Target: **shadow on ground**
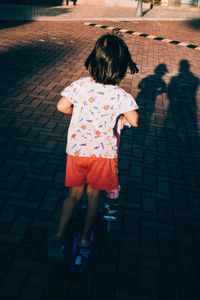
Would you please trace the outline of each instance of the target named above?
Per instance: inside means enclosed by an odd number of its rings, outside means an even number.
[[[137,85],[140,90],[136,99],[139,106],[141,122],[139,127],[131,130],[123,129],[119,154],[119,175],[122,191],[126,193],[121,202],[123,207],[123,202],[133,205],[136,209],[133,220],[137,220],[137,209],[142,209],[145,217],[152,219],[147,224],[148,229],[144,230],[140,243],[141,247],[145,245],[151,253],[157,257],[156,250],[157,245],[156,238],[156,231],[159,226],[166,225],[163,229],[167,231],[167,225],[170,229],[170,236],[165,236],[161,230],[159,245],[159,268],[162,278],[169,272],[174,277],[173,284],[180,286],[186,299],[196,299],[198,286],[195,282],[190,280],[188,274],[190,269],[197,283],[199,276],[198,267],[194,266],[196,261],[198,266],[198,256],[195,247],[199,247],[200,239],[198,238],[200,227],[194,215],[199,215],[199,198],[200,192],[199,183],[200,161],[199,148],[200,142],[199,137],[197,115],[197,92],[200,83],[199,78],[190,71],[190,64],[188,60],[181,60],[177,68],[177,74],[169,79],[169,85],[165,81],[164,76],[167,72],[168,66],[162,63],[156,67],[153,74],[147,76]],[[126,159],[130,155],[132,161],[128,164]],[[128,212],[123,219],[128,222]],[[148,292],[143,286],[143,293]],[[155,267],[156,258],[152,266]],[[189,281],[192,286],[186,285]],[[156,226],[152,225],[154,219]],[[155,294],[153,299],[158,299]]]
[[[19,5],[19,7],[15,6],[12,10],[12,5],[10,8],[9,5],[0,5],[2,20],[0,23],[0,29],[14,27],[22,25],[28,22],[32,22],[35,18],[40,16],[44,16],[48,17],[49,16],[57,16],[61,14],[65,14],[70,11],[70,8],[63,7],[57,8],[49,6],[50,7],[35,6],[31,6]],[[20,16],[23,21],[20,20],[19,16]]]
[[[189,26],[199,31],[200,27],[200,18],[196,19],[192,19],[188,21],[187,22]]]
[[[182,209],[186,209],[187,205],[196,211],[198,205],[197,201],[200,192],[198,179],[198,175],[200,171],[199,160],[200,160],[199,149],[200,142],[198,129],[197,92],[200,85],[200,80],[190,71],[190,65],[188,60],[181,60],[179,63],[178,75],[172,77],[168,85],[164,81],[163,77],[167,72],[167,66],[163,64],[158,65],[155,69],[154,74],[148,76],[141,81],[138,86],[140,90],[137,97],[136,101],[140,107],[141,123],[140,127],[134,131],[134,141],[135,147],[133,151],[133,155],[138,155],[141,146],[143,150],[144,159],[147,163],[146,167],[152,167],[147,173],[151,177],[147,181],[147,185],[152,192],[162,192],[161,186],[166,187],[166,194],[170,202],[174,203],[178,202],[182,203]],[[174,182],[179,181],[180,186],[174,184],[171,190],[170,185]],[[183,183],[184,189],[180,190]],[[143,156],[140,152],[140,158]]]
[[[45,42],[43,39],[36,42],[30,44],[20,45],[16,46],[18,47],[9,48],[9,50],[1,51],[0,56],[1,67],[0,84],[1,95],[5,94],[9,94],[9,89],[13,90],[16,86],[19,90],[19,82],[23,83],[27,78],[31,78],[35,74],[40,73],[50,65],[54,64],[58,61],[64,56],[66,56],[74,50],[74,46],[70,42],[66,42],[62,45],[60,44],[58,45],[49,40]]]
[[[61,126],[57,128],[57,135],[52,133],[55,120],[67,122],[67,118],[57,114],[53,99],[50,100],[45,92],[45,82],[42,89],[40,86],[43,81],[53,82],[60,71],[51,72],[49,69],[64,57],[70,56],[71,52],[75,51],[75,47],[66,41],[64,45],[58,45],[50,41],[46,42],[41,41],[29,44],[17,46],[1,53],[0,58],[1,65],[0,88],[0,94],[1,112],[0,114],[2,133],[0,141],[1,147],[1,156],[3,160],[3,165],[1,171],[3,183],[10,171],[10,167],[15,169],[15,164],[23,159],[24,163],[18,165],[17,177],[13,184],[13,189],[15,189],[19,183],[22,174],[26,174],[27,180],[25,179],[24,191],[29,201],[40,201],[46,192],[46,187],[49,185],[48,180],[56,171],[60,169],[59,163],[59,159],[65,159],[64,147],[65,139],[60,147],[60,140],[61,132],[65,132],[65,128]],[[58,85],[53,84],[49,91],[51,91],[55,98],[58,94]],[[33,168],[29,168],[35,159],[40,161]],[[41,168],[45,170],[44,181],[40,177],[41,173]],[[51,169],[46,174],[45,167]],[[44,131],[40,130],[44,125]],[[54,152],[55,158],[52,152],[55,146]],[[64,171],[61,166],[63,172],[62,176],[64,176]],[[45,142],[47,147],[45,151]],[[44,103],[45,99],[48,103]]]

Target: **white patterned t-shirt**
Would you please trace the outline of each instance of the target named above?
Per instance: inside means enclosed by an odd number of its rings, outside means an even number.
[[[113,132],[117,117],[125,112],[138,109],[138,107],[132,96],[121,88],[113,85],[105,85],[100,83],[96,83],[91,77],[83,77],[73,83],[64,89],[61,95],[66,97],[73,105],[73,113],[69,127],[66,152],[72,156],[89,157],[117,158],[117,139]]]

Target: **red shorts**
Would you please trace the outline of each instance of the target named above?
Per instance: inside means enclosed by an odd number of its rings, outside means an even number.
[[[80,157],[72,156],[68,154],[67,159],[66,169],[65,186],[71,187],[72,186],[90,185],[93,189],[104,190],[114,189],[118,188],[118,178],[117,171],[118,159],[116,158],[112,159],[95,157]]]

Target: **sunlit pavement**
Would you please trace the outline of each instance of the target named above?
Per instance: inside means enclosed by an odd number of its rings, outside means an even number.
[[[175,8],[177,9],[158,6],[154,6],[152,10],[149,3],[143,3],[142,8],[143,17],[136,17],[136,5],[134,0],[133,1],[133,7],[120,7],[98,6],[89,6],[79,5],[78,0],[76,5],[74,7],[71,1],[68,6],[61,6],[53,7],[22,5],[0,5],[0,20],[11,20],[44,21],[56,21],[79,20],[103,20],[122,21],[163,20],[172,20],[170,21],[183,20],[200,19],[200,9],[194,6],[190,7]]]
[[[140,109],[141,125],[136,129],[124,129],[122,134],[119,158],[119,174],[121,187],[119,220],[112,227],[110,233],[105,233],[104,225],[99,223],[95,248],[83,277],[72,276],[68,271],[70,258],[72,229],[66,235],[66,251],[67,261],[65,266],[55,266],[47,262],[46,255],[47,236],[56,230],[59,216],[60,207],[66,192],[64,185],[66,133],[70,118],[56,111],[56,104],[62,90],[66,85],[80,77],[88,74],[84,67],[84,62],[98,37],[111,30],[83,25],[86,20],[65,22],[1,22],[0,38],[1,42],[1,108],[0,113],[1,135],[0,177],[1,185],[0,227],[2,232],[0,249],[1,257],[0,279],[1,279],[1,300],[53,300],[57,299],[84,300],[198,300],[200,291],[200,212],[199,173],[200,169],[199,138],[199,102],[200,54],[199,50],[140,36],[123,33],[124,38],[140,71],[134,78],[129,73],[120,85],[135,97]],[[101,20],[96,23],[188,44],[200,46],[199,21],[166,21],[118,22]]]

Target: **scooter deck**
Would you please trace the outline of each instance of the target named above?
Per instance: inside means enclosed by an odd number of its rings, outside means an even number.
[[[93,235],[93,239],[90,244],[89,247],[85,248],[79,246],[78,244],[80,236],[80,231],[78,228],[76,232],[75,232],[73,244],[72,255],[72,261],[70,269],[71,272],[82,273],[84,273],[85,270],[87,265],[88,259],[92,251],[94,244],[94,237]]]

